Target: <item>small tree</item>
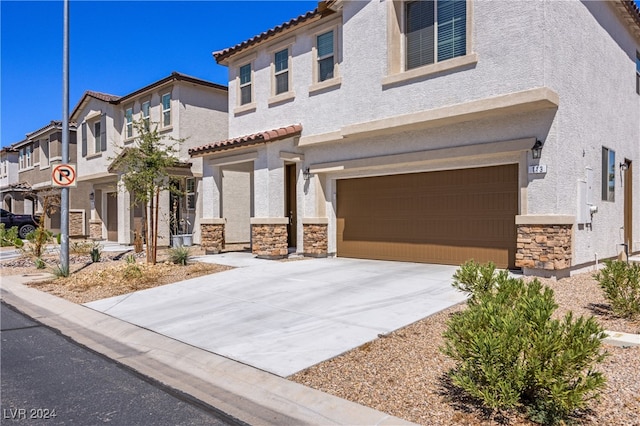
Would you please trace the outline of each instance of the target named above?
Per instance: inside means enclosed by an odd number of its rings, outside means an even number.
[[[122,186],[132,195],[134,205],[143,205],[143,233],[146,238],[147,248],[147,263],[156,264],[157,255],[158,227],[159,215],[159,197],[162,190],[176,191],[171,182],[169,171],[178,164],[179,145],[183,140],[170,137],[166,138],[160,135],[157,129],[157,123],[151,123],[144,121],[135,121],[134,126],[138,135],[135,139],[132,147],[123,148],[113,165],[122,175]]]

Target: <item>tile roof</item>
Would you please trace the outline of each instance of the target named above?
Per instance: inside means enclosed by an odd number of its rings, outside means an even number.
[[[334,13],[333,7],[337,0],[318,1],[318,7],[315,9],[259,34],[247,40],[228,48],[219,51],[213,52],[214,59],[220,64],[226,59],[238,52],[255,45],[265,40],[292,29],[297,26],[305,23],[307,24],[318,20],[323,17]]]
[[[225,150],[253,145],[260,143],[265,143],[278,140],[300,135],[302,131],[302,124],[295,124],[244,136],[228,139],[189,149],[189,153],[192,157]]]
[[[86,96],[90,96],[103,101],[110,102],[116,102],[120,97],[118,96],[104,93],[87,90],[85,93]]]
[[[636,25],[640,28],[640,7],[632,0],[620,0],[627,10],[632,20],[633,19],[634,20]]]

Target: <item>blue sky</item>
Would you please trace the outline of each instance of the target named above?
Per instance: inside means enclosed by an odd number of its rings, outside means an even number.
[[[124,95],[162,78],[176,71],[221,84],[227,84],[227,68],[217,64],[210,53],[233,45],[315,8],[318,1],[250,1],[246,0],[224,1],[72,1],[70,7],[70,111],[76,104],[86,89],[118,95]],[[62,37],[63,1],[12,1],[0,0],[0,47],[1,145],[6,146],[24,139],[26,134],[62,117]]]

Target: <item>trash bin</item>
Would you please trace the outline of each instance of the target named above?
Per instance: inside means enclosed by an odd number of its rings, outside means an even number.
[[[192,241],[192,234],[183,234],[182,237],[182,244],[187,247],[192,246],[193,242]]]

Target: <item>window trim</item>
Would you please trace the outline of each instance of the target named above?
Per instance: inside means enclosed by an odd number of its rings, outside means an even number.
[[[196,203],[197,205],[196,199],[197,187],[196,178],[186,178],[185,187],[185,204],[187,211],[192,211],[196,209]],[[189,182],[193,182],[193,190],[189,192]],[[190,198],[191,196],[193,201],[193,205],[191,208]]]
[[[101,120],[99,119],[92,123],[92,127],[94,147],[94,153],[98,153],[102,152],[101,149],[101,143],[102,145],[101,136],[101,131],[102,133],[101,124]],[[97,127],[98,131],[95,131]]]
[[[340,78],[339,67],[340,59],[341,55],[340,44],[341,37],[338,23],[334,23],[333,25],[320,27],[315,30],[312,35],[313,37],[312,58],[313,64],[313,76],[312,85],[320,85],[326,82],[336,80]],[[327,59],[318,57],[318,37],[333,31],[333,77],[320,81],[319,78],[319,63],[321,59]]]
[[[235,102],[236,106],[233,111],[234,115],[253,112],[256,110],[255,89],[255,69],[254,62],[257,56],[255,53],[251,55],[243,57],[233,65],[233,67],[235,74],[234,80],[235,84],[235,90],[236,98]],[[241,104],[240,70],[240,68],[249,64],[251,68],[251,102],[245,104]]]
[[[40,170],[49,168],[51,162],[50,157],[51,135],[46,138],[40,140]],[[44,148],[46,144],[46,156],[45,154],[45,150]]]
[[[437,53],[434,63],[406,70],[406,46],[405,27],[406,23],[405,6],[408,0],[395,0],[387,2],[387,74],[382,81],[383,86],[400,82],[471,65],[477,63],[478,59],[477,54],[473,52],[473,0],[466,0],[466,54],[464,55],[437,62]]]
[[[602,146],[602,156],[601,187],[602,193],[601,200],[607,202],[615,202],[615,180],[616,178],[615,173],[616,171],[615,150]]]
[[[293,87],[293,56],[292,52],[295,39],[294,37],[272,46],[268,50],[271,60],[270,64],[271,82],[270,96],[267,101],[268,105],[270,106],[294,99],[295,97],[295,93]],[[287,50],[288,56],[288,67],[286,72],[288,72],[288,91],[276,94],[277,84],[275,66],[275,54],[281,52],[286,49]]]
[[[133,106],[128,106],[130,107],[125,108],[124,115],[124,121],[125,125],[124,132],[125,140],[128,140],[133,139],[134,135],[133,130]],[[130,112],[130,114],[127,113]]]
[[[140,113],[142,122],[144,123],[145,129],[149,130],[150,128],[150,121],[151,109],[150,100],[146,100],[146,101],[141,102]],[[145,117],[145,104],[147,109],[146,114],[147,114]]]
[[[33,168],[33,144],[28,144],[20,148],[19,153],[19,171],[23,171],[28,170]]]
[[[165,129],[172,127],[172,99],[172,92],[168,91],[160,96],[161,122],[161,127]],[[164,102],[164,98],[169,95],[169,104],[168,109],[165,109]],[[167,112],[169,115],[169,123],[165,125],[165,115]]]

